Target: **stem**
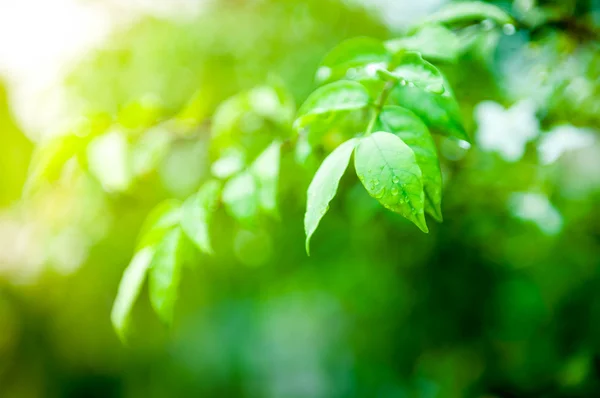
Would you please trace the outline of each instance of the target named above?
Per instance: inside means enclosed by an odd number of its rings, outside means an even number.
[[[381,113],[383,107],[391,91],[395,87],[396,82],[392,81],[387,81],[375,104],[375,111],[368,125],[365,133],[367,136],[373,133],[374,128],[377,121]]]

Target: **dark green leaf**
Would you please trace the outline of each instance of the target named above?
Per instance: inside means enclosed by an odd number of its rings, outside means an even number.
[[[478,1],[467,1],[465,2],[453,2],[442,8],[442,9],[426,18],[424,22],[431,23],[439,23],[449,25],[459,25],[472,22],[478,22],[484,20],[489,20],[501,25],[514,23],[512,19],[505,11],[494,5]]]
[[[370,195],[375,198],[386,208],[400,214],[414,223],[424,232],[428,232],[424,214],[424,197],[422,175],[413,152],[399,137],[387,132],[376,132],[361,139],[357,146],[355,156],[355,167],[358,176]]]
[[[258,201],[257,184],[251,172],[245,171],[234,177],[225,184],[222,194],[222,200],[228,213],[233,217],[239,221],[246,224],[253,224],[258,214],[258,209],[259,205]]]
[[[304,222],[306,237],[306,250],[309,254],[309,249],[310,239],[317,228],[321,219],[326,213],[329,207],[329,204],[336,194],[340,180],[346,169],[351,155],[357,142],[356,137],[345,142],[335,149],[323,162],[317,171],[308,189],[307,202],[307,209],[305,215]]]
[[[359,37],[344,41],[327,54],[317,71],[316,79],[319,84],[342,79],[348,79],[355,80],[361,76],[375,78],[375,70],[378,68],[386,68],[390,58],[389,54],[381,41],[375,39],[364,37]]]
[[[269,146],[254,162],[250,167],[250,171],[254,177],[257,185],[259,206],[268,213],[275,215],[277,214],[277,193],[280,162],[281,143],[276,141]]]
[[[130,320],[130,315],[133,307],[139,295],[146,277],[147,271],[154,255],[154,248],[147,247],[137,252],[124,272],[120,282],[118,290],[111,313],[111,321],[116,332],[124,342],[127,330]]]
[[[458,104],[451,91],[446,81],[444,81],[445,90],[443,94],[439,95],[425,91],[416,87],[405,86],[399,85],[394,88],[388,98],[388,103],[392,105],[399,105],[412,111],[423,120],[430,129],[434,132],[443,134],[467,141],[471,141],[470,140],[462,124],[462,120]]]
[[[460,40],[456,34],[442,25],[434,24],[429,25],[425,25],[408,36],[388,41],[385,44],[386,48],[393,54],[403,51],[417,51],[421,53],[423,57],[431,61],[437,61],[453,63],[457,61],[462,48]]]
[[[181,226],[183,230],[193,243],[203,252],[209,254],[213,253],[210,239],[209,230],[212,214],[217,206],[221,189],[221,182],[214,180],[205,183],[196,194],[192,195],[184,202],[181,212]]]
[[[177,227],[168,232],[157,246],[150,267],[150,276],[149,291],[150,301],[155,311],[161,320],[167,324],[171,324],[173,319],[175,303],[177,302],[179,285],[181,277],[182,259],[182,250],[184,239],[181,228]]]
[[[381,129],[392,133],[401,138],[403,142],[409,146],[413,151],[417,162],[421,170],[424,189],[425,207],[425,211],[438,221],[442,221],[441,205],[442,195],[442,177],[435,143],[426,126],[414,113],[406,109],[395,106],[385,106],[380,114]]]

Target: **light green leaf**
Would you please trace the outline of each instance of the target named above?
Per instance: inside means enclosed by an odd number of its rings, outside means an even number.
[[[424,189],[425,207],[425,211],[438,221],[442,221],[441,205],[442,195],[442,177],[436,147],[434,141],[425,124],[412,112],[406,109],[395,106],[385,106],[379,116],[380,128],[384,131],[390,132],[401,138],[403,142],[409,146],[413,151],[417,162],[421,170]]]
[[[442,95],[431,93],[416,87],[397,85],[392,91],[388,99],[388,104],[401,106],[410,110],[420,117],[433,132],[444,134],[453,137],[470,142],[470,140],[462,124],[462,119],[458,104],[450,89],[448,84],[444,81],[445,90]]]
[[[339,81],[322,87],[312,93],[301,107],[298,113],[298,117],[294,123],[294,128],[298,130],[309,126],[309,134],[308,139],[311,144],[318,142],[321,136],[327,131],[332,128],[342,120],[348,117],[350,113],[363,110],[369,105],[369,94],[365,88],[359,83],[351,81]]]
[[[354,158],[357,175],[371,196],[375,198],[386,208],[400,214],[414,223],[424,232],[428,232],[424,214],[424,197],[422,175],[413,152],[399,137],[387,132],[376,132],[359,140]]]
[[[309,254],[309,246],[311,238],[318,226],[320,221],[329,208],[329,204],[336,194],[340,180],[346,170],[349,160],[356,145],[358,139],[354,138],[345,142],[336,148],[321,164],[308,188],[307,205],[304,222],[306,237],[306,250]]]
[[[146,277],[147,271],[154,255],[154,248],[147,247],[137,252],[124,272],[120,282],[118,290],[111,313],[111,321],[116,332],[123,342],[125,341],[127,329],[130,321],[130,314],[141,290]]]
[[[157,246],[155,253],[150,266],[150,276],[149,291],[150,301],[153,308],[161,320],[167,324],[171,324],[173,319],[174,309],[178,296],[179,283],[181,278],[182,258],[181,254],[184,240],[181,228],[177,227],[168,232]]]
[[[277,215],[277,194],[280,162],[281,142],[275,141],[258,157],[250,167],[250,171],[254,177],[258,191],[258,202],[260,207],[269,214]]]
[[[65,165],[68,161],[84,151],[89,139],[71,134],[66,134],[54,138],[40,145],[33,154],[32,160],[27,181],[24,188],[25,194],[31,194],[41,187],[45,182],[50,183],[57,181],[60,177]]]
[[[372,38],[364,37],[358,37],[344,41],[328,53],[321,63],[316,76],[316,80],[320,84],[346,78],[347,79],[356,80],[361,77],[371,78],[375,78],[375,70],[379,68],[386,68],[391,57],[381,41]]]
[[[281,85],[258,86],[250,90],[236,95],[223,102],[216,111],[212,121],[212,145],[218,154],[230,147],[243,148],[248,158],[252,159],[265,149],[275,138],[287,138],[291,131],[289,127],[293,120],[295,112],[295,105],[292,97]]]
[[[403,51],[417,51],[421,53],[423,57],[431,61],[455,63],[460,55],[462,47],[459,37],[453,32],[442,25],[434,24],[428,24],[413,32],[407,36],[385,42],[386,49],[394,54]]]
[[[392,72],[392,75],[396,77],[402,84],[414,85],[436,94],[442,94],[444,91],[444,81],[440,71],[430,63],[424,60],[418,52],[407,51],[399,53],[394,60],[394,64],[397,65]]]
[[[431,23],[439,23],[447,25],[459,25],[472,22],[478,22],[484,20],[489,20],[501,25],[513,23],[513,19],[504,11],[500,8],[494,5],[478,1],[468,1],[464,2],[454,2],[449,4],[426,18],[424,22]]]
[[[258,212],[258,201],[257,184],[252,174],[246,171],[239,174],[228,181],[223,188],[222,199],[226,209],[230,215],[242,223],[249,224],[253,224]]]
[[[213,213],[218,203],[219,197],[221,190],[221,182],[212,180],[205,183],[196,194],[192,195],[184,202],[181,212],[181,226],[184,232],[197,247],[203,252],[209,254],[213,253],[209,232],[209,227]]]
[[[148,215],[140,231],[138,238],[137,250],[140,250],[145,247],[155,245],[162,240],[166,233],[180,222],[180,216],[181,202],[174,199],[169,199],[158,204]]]

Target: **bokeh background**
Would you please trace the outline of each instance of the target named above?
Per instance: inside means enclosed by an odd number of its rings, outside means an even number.
[[[275,78],[285,83],[299,105],[315,87],[314,74],[322,55],[342,40],[361,35],[389,39],[445,4],[447,0],[129,0],[4,0],[0,5],[0,397],[600,397],[600,0],[519,0],[494,2],[517,18],[516,28],[488,29],[456,65],[441,67],[452,84],[474,145],[470,148],[446,138],[437,138],[444,176],[443,224],[431,223],[428,236],[395,214],[384,211],[349,174],[342,181],[340,192],[313,239],[311,258],[304,253],[302,221],[305,190],[314,170],[285,159],[280,189],[280,219],[246,229],[219,211],[215,225],[216,256],[203,256],[185,269],[174,325],[168,330],[156,319],[143,293],[135,307],[131,335],[125,346],[111,329],[110,312],[120,278],[134,251],[136,236],[148,212],[164,198],[185,198],[209,177],[208,125],[216,106],[231,95]],[[48,165],[48,176],[33,194],[23,195],[30,160],[90,131],[101,132],[61,166]]]

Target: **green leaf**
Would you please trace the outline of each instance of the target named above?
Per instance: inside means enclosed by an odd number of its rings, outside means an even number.
[[[461,53],[462,47],[459,37],[453,32],[442,25],[435,24],[425,25],[413,32],[408,36],[384,42],[386,47],[393,54],[404,51],[417,51],[421,53],[423,57],[431,61],[438,62],[442,62],[455,63]]]
[[[257,185],[259,206],[265,211],[270,214],[277,215],[277,196],[281,147],[281,143],[276,141],[271,144],[254,162],[250,167],[250,171],[254,177],[255,181]]]
[[[309,247],[311,238],[318,226],[322,218],[326,213],[329,208],[329,204],[336,194],[340,180],[346,169],[351,155],[357,143],[357,139],[353,138],[345,142],[335,149],[321,164],[308,188],[307,205],[304,222],[306,237],[306,252],[310,253]]]
[[[426,18],[424,22],[431,23],[439,23],[447,25],[460,25],[472,22],[478,22],[484,20],[489,20],[501,25],[513,23],[513,19],[504,11],[500,8],[494,5],[478,1],[461,2],[451,3]]]
[[[403,84],[413,85],[436,94],[441,94],[445,91],[443,77],[440,71],[430,63],[424,60],[418,52],[401,52],[395,57],[394,64],[397,65],[392,72],[392,75]]]
[[[415,155],[416,160],[421,170],[424,189],[425,207],[425,211],[438,221],[442,221],[441,205],[442,195],[442,177],[435,143],[426,126],[414,113],[406,109],[395,106],[385,106],[379,116],[380,126],[382,130],[387,131],[401,138],[403,142],[411,148]]]
[[[444,134],[453,137],[470,142],[470,140],[463,126],[459,106],[446,81],[444,81],[445,90],[442,95],[431,93],[416,87],[397,85],[391,92],[388,98],[388,104],[401,106],[410,110],[420,117],[433,132]]]
[[[150,301],[155,311],[161,320],[167,324],[171,324],[173,319],[174,309],[178,296],[178,290],[181,277],[182,259],[181,254],[184,240],[181,228],[177,227],[168,232],[157,246],[155,253],[150,266],[150,278],[149,289]]]
[[[239,221],[245,224],[253,224],[258,212],[259,203],[258,202],[257,185],[253,176],[250,172],[246,171],[239,174],[228,181],[223,188],[222,199],[226,209],[230,215]]]
[[[399,137],[387,132],[376,132],[359,140],[354,158],[357,175],[371,196],[375,198],[386,208],[400,214],[414,223],[424,232],[428,232],[424,214],[424,197],[422,175],[413,152]]]
[[[209,227],[213,213],[217,205],[221,191],[221,182],[212,180],[205,183],[196,194],[192,195],[184,202],[181,212],[181,220],[180,224],[184,232],[197,247],[201,251],[208,254],[213,253],[209,232]]]
[[[243,148],[248,158],[252,159],[265,149],[275,138],[287,138],[291,131],[289,127],[293,120],[295,112],[295,105],[293,99],[282,86],[277,85],[271,86],[260,86],[233,96],[221,104],[215,113],[212,122],[212,145],[219,153],[231,147]]]
[[[138,239],[137,250],[140,250],[145,247],[155,245],[162,240],[166,233],[180,222],[180,218],[181,202],[174,199],[169,199],[160,203],[149,213],[140,231]]]
[[[328,53],[321,63],[316,75],[316,80],[320,84],[346,78],[347,79],[355,80],[361,76],[364,77],[376,78],[374,71],[378,68],[386,68],[391,57],[381,41],[366,37],[359,37],[344,41]]]
[[[24,188],[25,194],[31,194],[41,187],[45,182],[52,183],[59,179],[65,165],[68,161],[84,151],[89,140],[87,137],[81,137],[71,134],[66,134],[54,138],[45,143],[41,144],[35,151],[33,155],[28,178]]]
[[[111,321],[116,332],[123,342],[125,340],[126,334],[130,320],[130,314],[141,290],[146,277],[147,271],[154,255],[154,248],[147,247],[137,252],[124,272],[120,282],[118,290],[111,313]]]
[[[321,87],[312,93],[301,107],[298,113],[298,117],[294,123],[294,128],[297,130],[310,126],[308,139],[311,144],[317,143],[322,135],[342,120],[348,117],[349,113],[363,110],[368,106],[370,98],[366,89],[359,83],[351,81],[340,81]]]

